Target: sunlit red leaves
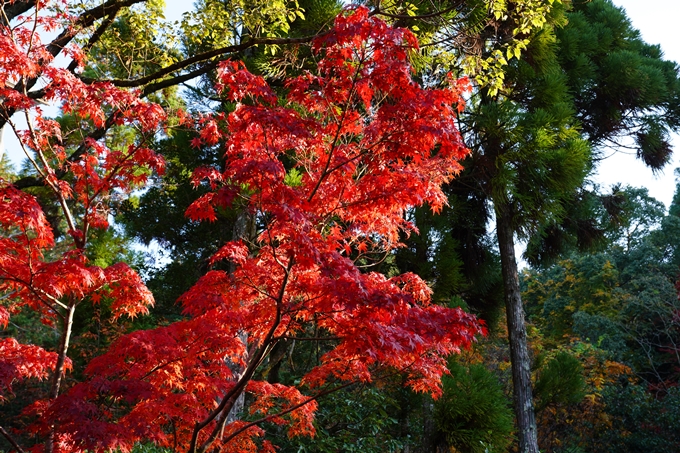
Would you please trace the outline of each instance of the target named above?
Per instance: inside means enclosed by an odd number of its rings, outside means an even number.
[[[5,231],[11,231],[15,229],[25,234],[32,233],[31,237],[38,247],[45,247],[50,246],[53,242],[53,237],[52,232],[41,208],[34,197],[24,193],[10,186],[4,184],[0,180],[0,199],[1,203],[0,212],[0,224]]]
[[[361,273],[349,258],[355,246],[358,252],[385,251],[398,245],[399,232],[414,229],[403,217],[407,209],[427,203],[436,211],[447,201],[440,188],[460,170],[459,160],[467,155],[454,122],[462,99],[458,86],[437,90],[423,90],[412,80],[406,52],[417,45],[409,32],[391,28],[362,9],[337,18],[335,30],[314,43],[320,56],[319,75],[304,74],[286,84],[289,90],[288,103],[272,104],[262,80],[235,63],[227,63],[220,74],[220,86],[235,100],[242,100],[250,91],[253,104],[239,104],[227,120],[229,127],[225,148],[226,166],[222,173],[201,168],[195,175],[197,181],[207,180],[211,187],[249,188],[249,210],[271,216],[271,220],[259,237],[258,256],[248,256],[247,249],[236,253],[233,243],[224,247],[212,260],[237,257],[238,267],[224,290],[242,306],[240,310],[215,294],[215,280],[203,279],[188,294],[199,294],[204,287],[209,299],[244,315],[242,326],[256,345],[268,328],[256,327],[247,320],[256,313],[260,325],[279,322],[276,335],[293,334],[306,322],[313,322],[339,341],[337,348],[322,358],[324,363],[305,378],[310,385],[321,385],[329,378],[370,380],[379,367],[406,370],[413,388],[438,394],[440,376],[446,369],[443,357],[470,343],[482,329],[474,318],[460,311],[430,305],[430,291],[424,282],[411,274],[388,280],[379,274]],[[214,219],[213,194],[202,196],[186,213],[193,219]],[[202,310],[219,308],[193,296],[183,298],[187,312],[199,317]],[[287,185],[285,161],[292,161],[301,174],[301,184]],[[295,261],[280,298],[276,292],[282,288],[282,262]]]
[[[85,143],[91,151],[76,162],[70,163],[69,168],[74,178],[72,186],[67,186],[74,191],[77,199],[86,210],[82,220],[87,227],[103,229],[107,228],[109,211],[108,205],[102,201],[113,192],[126,193],[142,186],[153,172],[160,174],[164,173],[165,164],[162,157],[147,147],[134,145],[129,145],[126,150],[110,149],[100,142],[88,138]]]
[[[0,88],[4,107],[26,111],[32,125],[26,130],[17,132],[20,139],[27,148],[42,154],[42,158],[36,159],[42,167],[40,171],[50,187],[67,199],[76,198],[85,208],[80,236],[90,228],[106,228],[108,212],[105,200],[114,191],[128,192],[143,185],[152,172],[162,173],[164,169],[164,160],[141,142],[124,144],[118,149],[110,149],[103,140],[86,139],[79,152],[74,154],[74,149],[66,151],[60,126],[56,121],[44,118],[40,109],[35,102],[24,94],[7,86],[6,82],[19,80],[23,77],[33,77],[40,75],[45,84],[43,100],[61,103],[63,111],[72,114],[79,120],[97,127],[114,124],[134,127],[142,135],[152,136],[160,127],[166,116],[163,110],[159,105],[141,100],[137,91],[120,89],[108,83],[96,83],[86,84],[67,69],[51,65],[51,59],[35,54],[30,64],[23,65],[34,69],[17,77],[11,67],[14,63],[0,59]],[[58,171],[69,170],[74,177],[71,183],[57,177]],[[15,52],[28,52],[27,48],[14,45]],[[80,241],[77,230],[71,234]],[[19,33],[20,27],[15,27],[13,33]],[[7,40],[9,35],[0,34]],[[72,160],[66,161],[70,153]],[[24,57],[31,59],[31,54]]]
[[[221,451],[225,453],[257,452],[260,453],[274,453],[278,450],[268,441],[266,440],[259,442],[257,441],[264,436],[264,430],[257,426],[247,426],[247,422],[238,420],[229,424],[224,431],[223,437],[230,440],[227,442],[217,441]]]
[[[340,17],[333,32],[320,39],[315,45],[322,56],[319,65],[321,76],[305,74],[285,84],[290,90],[288,107],[277,107],[256,103],[264,94],[252,97],[256,105],[240,104],[228,118],[229,134],[226,147],[227,166],[220,179],[235,186],[242,185],[256,192],[251,199],[259,210],[284,215],[292,211],[275,207],[288,206],[293,210],[311,200],[303,209],[319,221],[332,206],[333,214],[352,226],[353,234],[359,231],[367,235],[377,233],[390,246],[396,245],[400,230],[411,230],[411,225],[404,221],[404,210],[427,202],[436,211],[446,202],[440,186],[451,179],[461,168],[458,162],[466,154],[455,125],[455,114],[462,100],[458,86],[440,90],[423,90],[412,80],[406,52],[414,39],[410,32],[389,27],[360,8],[352,14]],[[240,91],[262,93],[262,78],[250,76],[241,65],[228,62],[221,73],[222,85],[233,92],[238,81]],[[295,188],[293,197],[282,197],[283,193],[292,189],[284,183],[286,171],[282,164],[284,157],[291,158],[291,150],[302,174],[303,185]],[[190,211],[190,217],[213,219],[213,214],[206,206],[211,202],[204,197]],[[308,114],[300,114],[298,105],[307,110]]]
[[[0,327],[5,328],[6,328],[9,323],[10,314],[8,310],[0,305]]]
[[[7,26],[0,26],[0,65],[3,69],[0,73],[0,90],[6,87],[8,82],[12,84],[24,77],[33,77],[41,67],[34,59],[32,55],[26,53],[26,49],[22,44],[26,37],[26,31],[22,28],[18,28],[14,34]],[[8,94],[0,91],[0,94]]]
[[[312,386],[322,385],[330,377],[344,379],[350,376],[367,381],[372,380],[371,375],[381,368],[401,369],[409,373],[409,385],[418,390],[438,394],[441,374],[446,372],[444,357],[459,350],[474,341],[474,336],[482,332],[477,320],[472,316],[463,312],[429,304],[430,292],[425,283],[415,275],[406,275],[387,279],[378,273],[343,276],[336,275],[320,276],[315,280],[318,295],[313,302],[298,312],[298,316],[317,320],[318,325],[340,341],[337,348],[322,358],[323,364],[311,372],[305,379]]]
[[[110,112],[106,109],[113,109],[115,123],[119,125],[130,124],[137,124],[142,132],[151,132],[157,129],[165,118],[165,113],[161,107],[156,104],[142,101],[136,91],[120,89],[106,82],[85,83],[68,70],[61,68],[49,66],[42,69],[43,76],[48,78],[49,82],[45,90],[45,99],[63,102],[63,108],[66,113],[74,113],[79,117],[91,121],[95,127],[103,127]]]
[[[210,261],[211,265],[220,260],[229,260],[234,263],[240,265],[244,264],[250,252],[247,246],[241,241],[234,241],[227,244],[211,257]]]
[[[100,301],[102,295],[106,295],[111,302],[111,308],[114,319],[123,316],[133,317],[139,314],[148,313],[148,307],[153,304],[153,297],[138,275],[124,263],[119,263],[104,269],[88,265],[86,258],[79,251],[74,251],[52,261],[46,262],[38,255],[32,257],[25,254],[32,249],[22,250],[21,244],[14,252],[0,261],[0,289],[10,292],[17,306],[27,306],[43,314],[43,320],[50,324],[55,317],[55,310],[60,301],[66,304],[79,302],[89,296],[95,301]],[[7,239],[2,239],[3,243],[12,243]]]
[[[273,384],[262,381],[249,381],[247,391],[254,396],[254,400],[249,406],[249,414],[264,418],[269,416],[268,421],[278,424],[285,424],[289,426],[288,433],[290,437],[302,435],[314,436],[315,430],[313,425],[314,415],[318,406],[317,402],[308,396],[302,394],[297,388],[280,384]],[[283,416],[275,415],[285,412]]]
[[[205,220],[210,221],[215,221],[217,218],[215,210],[212,201],[215,197],[215,193],[209,193],[203,195],[193,202],[187,210],[185,215],[190,219],[196,221],[201,221]]]
[[[124,263],[117,263],[104,269],[105,280],[107,285],[107,295],[112,301],[111,308],[114,319],[124,315],[132,318],[141,314],[148,314],[149,308],[154,302],[153,296],[137,273]]]
[[[220,83],[217,88],[225,92],[230,100],[237,101],[242,101],[247,97],[257,101],[264,102],[271,105],[275,105],[277,100],[276,96],[264,79],[260,76],[256,76],[247,71],[243,62],[226,61],[221,63],[218,72]]]
[[[20,379],[32,378],[45,379],[54,368],[57,360],[57,354],[53,352],[49,352],[37,346],[20,344],[13,338],[0,339],[0,403],[2,403],[6,395],[12,391],[12,384]]]
[[[86,370],[91,379],[72,388],[50,408],[54,420],[58,420],[60,432],[73,432],[72,442],[68,448],[95,451],[119,448],[123,451],[129,451],[135,443],[142,439],[175,449],[185,448],[196,421],[203,419],[215,405],[218,398],[233,385],[231,369],[226,364],[225,358],[236,360],[244,353],[244,346],[236,333],[238,324],[228,322],[214,315],[149,331],[139,331],[118,339],[106,355],[93,360]],[[109,405],[100,405],[100,401],[110,401]],[[168,426],[173,426],[174,432],[168,432]]]

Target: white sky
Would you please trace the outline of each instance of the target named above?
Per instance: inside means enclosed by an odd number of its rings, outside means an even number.
[[[675,188],[674,168],[680,167],[680,136],[674,135],[673,140],[675,151],[672,163],[668,165],[664,172],[656,176],[631,154],[627,151],[616,152],[609,158],[601,162],[594,180],[604,189],[616,183],[620,183],[638,187],[642,186],[648,188],[651,196],[669,205],[672,199]],[[677,31],[677,22],[680,18],[680,0],[613,0],[614,4],[624,8],[634,27],[641,31],[643,39],[650,44],[660,44],[666,58],[677,62],[680,61],[680,35]],[[167,0],[168,5],[166,15],[168,20],[176,20],[180,18],[183,11],[191,7],[192,1]],[[4,143],[0,146],[6,146],[8,155],[18,168],[22,155],[11,131],[6,131]]]

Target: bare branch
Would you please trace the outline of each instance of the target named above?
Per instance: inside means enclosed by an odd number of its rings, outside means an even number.
[[[10,435],[1,425],[0,427],[0,435],[1,433],[13,447],[20,453],[25,453],[25,452],[19,445]]]

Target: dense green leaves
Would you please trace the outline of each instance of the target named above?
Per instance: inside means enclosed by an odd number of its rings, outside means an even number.
[[[512,413],[508,400],[497,377],[480,364],[465,366],[452,360],[450,364],[451,375],[444,379],[444,395],[435,404],[435,419],[441,436],[445,437],[449,446],[461,451],[473,453],[500,452],[506,451],[513,439],[511,434],[513,430]]]
[[[671,151],[668,142],[668,133],[677,130],[680,119],[680,84],[676,63],[664,60],[659,46],[645,43],[623,12],[607,0],[600,0],[591,2],[574,2],[574,11],[569,14],[569,25],[556,33],[560,41],[559,56],[575,100],[579,119],[584,132],[594,145],[606,145],[621,136],[633,137],[639,147],[638,155],[651,169],[660,170],[669,160]]]

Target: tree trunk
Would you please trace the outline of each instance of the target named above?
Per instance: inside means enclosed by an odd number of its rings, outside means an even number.
[[[434,418],[434,400],[428,395],[423,395],[422,415],[423,417],[423,441],[421,447],[421,451],[424,453],[436,453],[438,448],[439,440],[436,424]],[[402,436],[405,437],[406,433],[402,433]]]
[[[236,221],[233,228],[233,240],[243,240],[247,242],[254,234],[254,217],[245,210],[241,210],[237,215]],[[245,406],[245,395],[242,391],[238,396],[233,406],[227,415],[225,425],[233,422],[239,420],[243,413]],[[229,366],[234,376],[234,380],[237,381],[241,378],[244,368],[237,363],[227,360]],[[248,350],[248,338],[246,332],[241,332],[238,336]],[[235,265],[231,262],[229,271],[233,273],[236,269]],[[247,352],[243,361],[248,362]]]
[[[58,353],[58,358],[54,373],[49,395],[49,399],[53,401],[59,396],[60,387],[63,379],[64,372],[73,324],[73,321],[76,305],[75,303],[71,303],[68,308],[64,321],[63,330]],[[55,431],[56,427],[52,423],[45,445],[45,453],[51,453],[54,451]]]
[[[510,208],[506,202],[496,203],[497,234],[503,277],[512,374],[514,407],[517,423],[520,453],[539,453],[537,441],[537,433],[532,393],[531,374],[531,361],[528,350],[526,329],[524,312],[519,285],[519,280],[514,244],[514,233]]]

